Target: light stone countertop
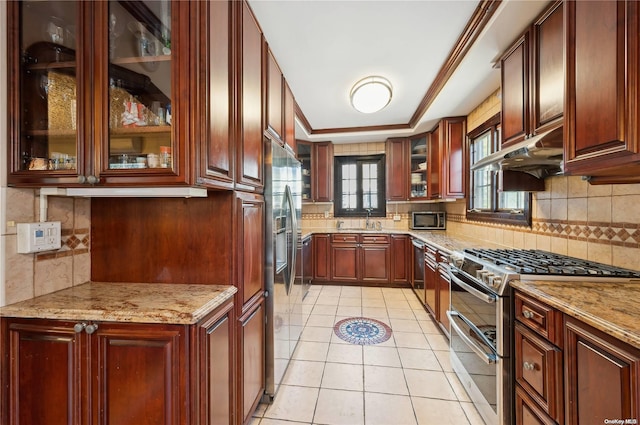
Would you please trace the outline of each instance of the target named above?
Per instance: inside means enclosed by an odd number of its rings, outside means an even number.
[[[562,312],[635,347],[640,349],[640,309],[638,305],[640,301],[640,282],[579,282],[541,281],[512,281],[511,286],[553,307]]]
[[[447,235],[446,231],[441,230],[427,231],[412,230],[390,229],[375,230],[353,229],[315,228],[303,228],[302,233],[302,240],[310,235],[315,234],[329,234],[338,233],[361,234],[404,234],[412,236],[432,245],[436,248],[450,254],[451,252],[461,250],[465,248],[495,248],[497,246],[489,242],[470,238],[455,237]]]
[[[195,324],[216,308],[232,298],[238,289],[229,285],[136,283],[112,283],[90,282],[0,308],[0,316],[6,317],[125,322],[177,324]]]

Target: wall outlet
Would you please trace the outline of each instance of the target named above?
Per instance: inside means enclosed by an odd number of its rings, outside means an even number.
[[[329,218],[329,211],[324,211],[324,218]]]
[[[401,221],[401,216],[399,214],[395,214],[393,217],[393,221],[397,222],[400,221]]]
[[[57,221],[55,222],[21,223],[17,223],[17,253],[32,253],[59,249],[61,246],[61,223]]]

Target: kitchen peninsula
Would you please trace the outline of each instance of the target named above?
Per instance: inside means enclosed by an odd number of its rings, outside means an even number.
[[[231,365],[233,341],[233,296],[238,288],[223,285],[122,283],[91,282],[0,308],[2,344],[6,348],[0,361],[3,376],[2,423],[15,423],[18,418],[25,423],[82,423],[99,422],[148,424],[157,423],[219,423],[230,418],[232,411],[233,378]],[[58,400],[60,403],[42,403],[41,400]],[[36,379],[39,385],[31,385]]]

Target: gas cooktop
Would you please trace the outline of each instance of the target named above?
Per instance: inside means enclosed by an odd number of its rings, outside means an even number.
[[[503,267],[507,270],[523,275],[533,274],[538,275],[557,275],[614,277],[633,278],[640,278],[640,272],[611,266],[596,262],[576,258],[539,250],[497,249],[465,249],[464,254]]]
[[[504,294],[509,282],[513,280],[534,280],[538,279],[549,280],[578,281],[640,281],[640,272],[558,254],[539,250],[505,249],[466,249],[452,253],[450,257],[450,262],[455,275],[457,270],[477,284],[490,288],[498,294]]]

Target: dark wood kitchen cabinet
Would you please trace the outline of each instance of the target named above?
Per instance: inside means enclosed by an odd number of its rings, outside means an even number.
[[[466,117],[452,117],[441,120],[439,126],[441,149],[442,149],[441,188],[442,198],[464,198],[466,190]]]
[[[565,345],[564,350],[565,370],[566,424],[605,423],[607,419],[640,419],[640,396],[639,392],[640,366],[640,350],[613,338],[571,317],[565,317],[564,326]]]
[[[502,147],[507,146],[548,130],[561,126],[564,107],[563,85],[564,81],[563,18],[562,1],[554,1],[543,12],[500,58],[502,93]]]
[[[244,310],[244,306],[257,296],[261,296],[264,289],[264,277],[265,209],[264,196],[240,192],[236,192],[237,232],[237,276],[240,298],[237,304]]]
[[[238,410],[241,424],[247,423],[265,391],[265,314],[264,297],[260,297],[238,320],[238,373],[237,377],[238,385]]]
[[[270,49],[267,50],[267,101],[266,103],[267,127],[279,140],[284,140],[283,125],[283,77],[279,66]]]
[[[333,151],[333,144],[330,142],[309,142],[301,140],[296,140],[297,155],[302,164],[303,193],[302,198],[303,202],[333,202],[333,162],[334,158]]]
[[[230,325],[233,304],[228,302],[194,325],[151,324],[2,318],[2,370],[4,384],[2,390],[2,423],[11,424],[129,424],[134,425],[201,423],[211,424],[232,423],[233,403],[228,394],[232,391],[232,357],[233,329]],[[193,357],[188,354],[191,350],[199,355]],[[132,399],[137,407],[132,409]]]
[[[263,186],[263,154],[263,61],[265,45],[263,36],[259,26],[248,4],[244,1],[235,3],[242,9],[238,13],[238,31],[239,35],[238,46],[238,58],[239,120],[238,136],[236,146],[236,155],[237,159],[236,170],[236,189],[251,191],[261,191]]]
[[[409,142],[407,138],[391,138],[386,141],[385,147],[386,155],[386,197],[387,201],[408,201],[410,188],[409,180],[410,176],[409,171],[410,162],[409,155]]]
[[[318,202],[333,202],[333,197],[334,173],[333,175],[334,161],[333,144],[330,142],[318,142],[312,144],[313,150],[313,157],[312,162],[313,166],[312,173],[312,191],[313,201]]]
[[[438,256],[439,260],[438,265],[437,284],[436,288],[437,294],[437,313],[436,320],[447,337],[450,335],[450,324],[448,316],[446,314],[447,310],[450,310],[450,300],[451,290],[450,292],[451,282],[448,273],[448,268],[449,266],[444,254],[439,250]]]
[[[604,423],[606,419],[637,419],[640,414],[640,394],[638,390],[640,383],[640,350],[603,332],[528,295],[516,290],[514,295],[515,313],[515,376],[516,424],[567,424]]]
[[[390,240],[388,235],[357,234],[337,233],[331,235],[330,258],[331,281],[340,282],[389,283],[391,269]]]
[[[394,285],[403,286],[410,283],[410,267],[412,255],[411,244],[411,239],[409,235],[392,234],[390,237],[390,253],[391,257],[390,262],[391,269],[390,274],[390,283]]]
[[[567,97],[565,119],[565,173],[575,175],[592,176],[589,183],[627,183],[640,182],[640,140],[638,128],[640,124],[640,110],[637,106],[640,101],[640,63],[637,58],[640,54],[640,4],[635,1],[592,1],[586,2],[568,1],[564,3],[566,35],[566,92]]]
[[[314,234],[312,243],[313,257],[313,278],[317,281],[328,281],[330,277],[330,234]]]
[[[286,81],[283,82],[284,86],[283,113],[283,135],[285,144],[289,146],[293,152],[297,152],[297,148],[295,134],[295,121],[296,113],[295,115],[296,102],[292,91]]]
[[[198,130],[192,104],[196,98],[198,68],[190,65],[198,56],[195,47],[197,38],[189,23],[198,21],[199,9],[186,2],[165,0],[167,13],[160,19],[153,14],[146,3],[109,1],[101,2],[64,1],[50,2],[7,2],[8,79],[9,138],[8,183],[15,186],[144,185],[192,185],[194,178],[189,173],[193,147],[190,142]]]

